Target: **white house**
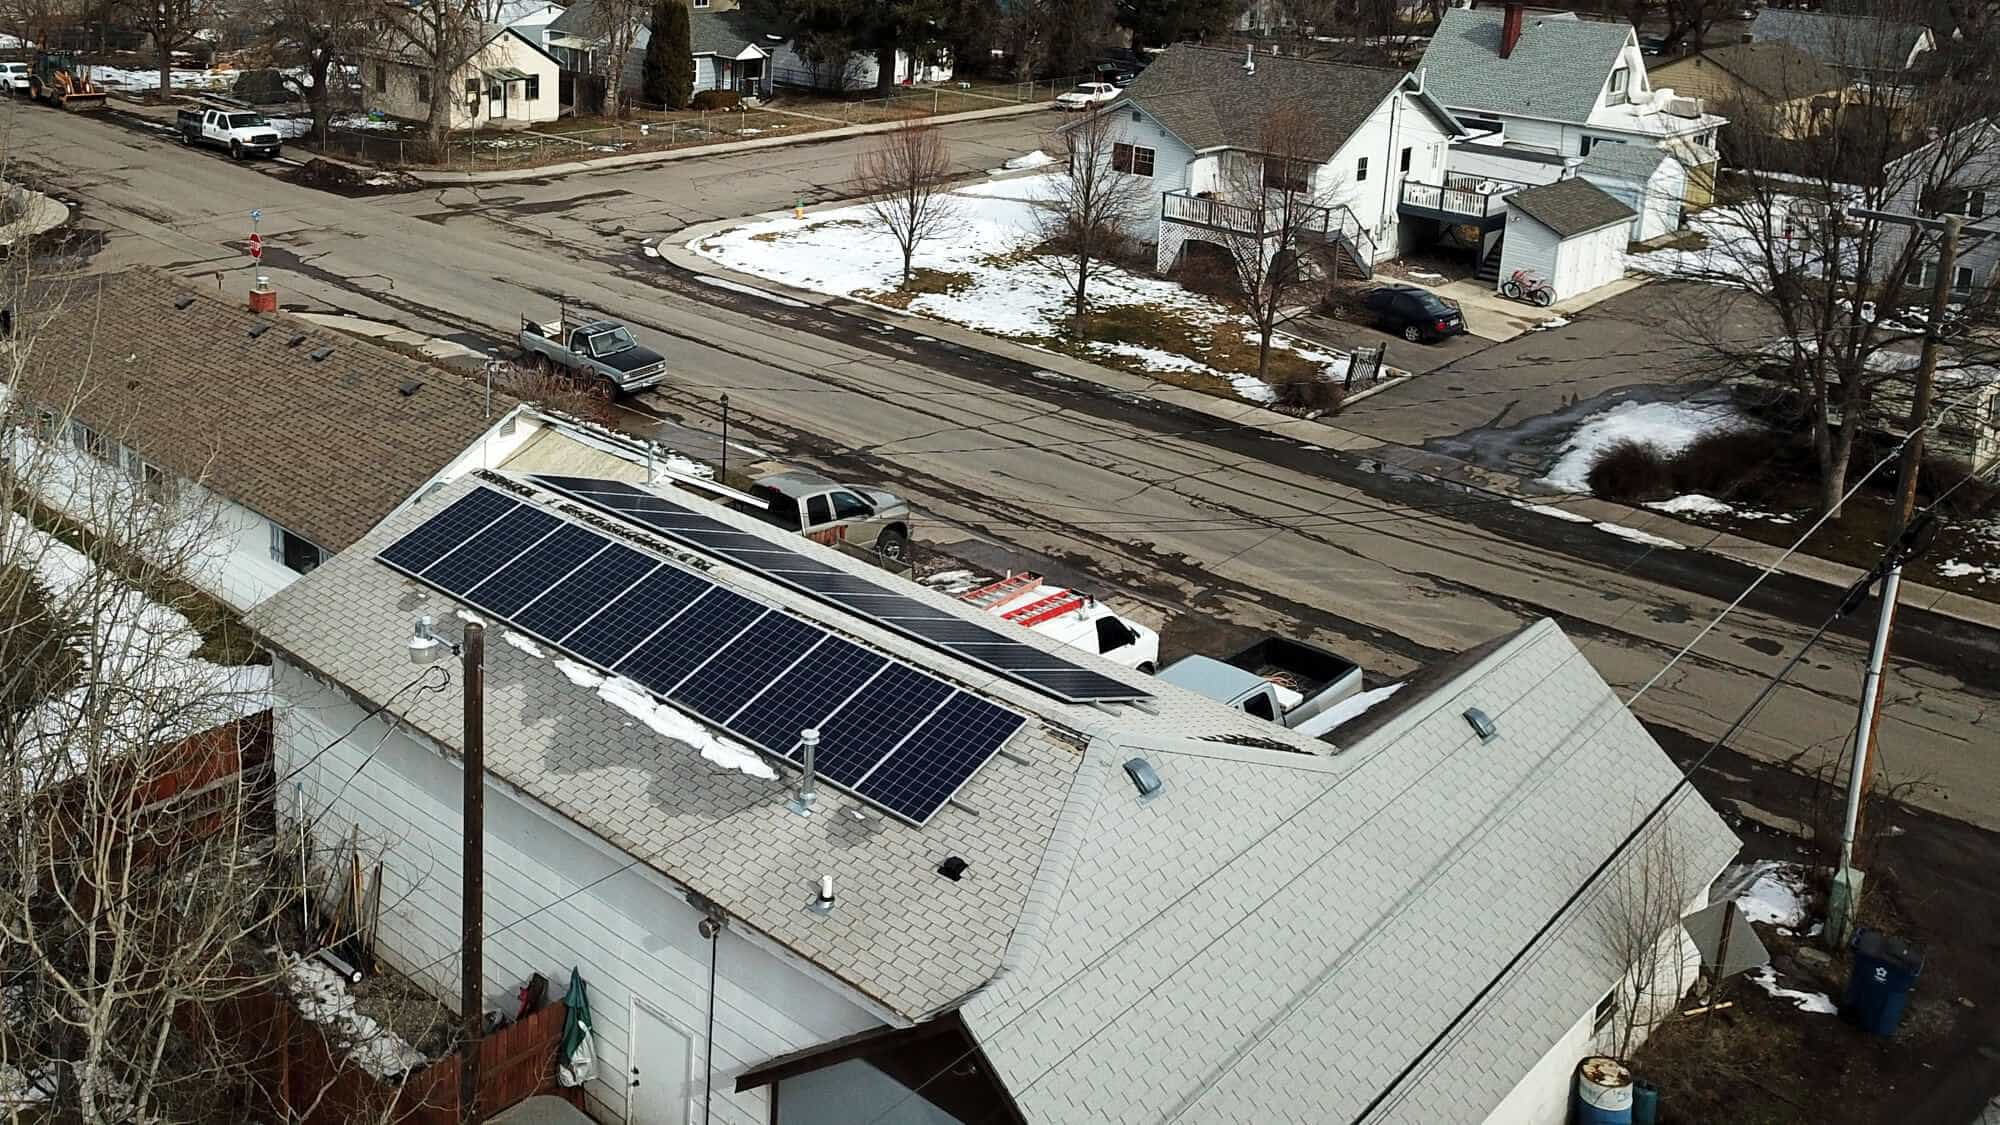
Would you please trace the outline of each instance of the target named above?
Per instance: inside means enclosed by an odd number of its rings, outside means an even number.
[[[1625,250],[1635,212],[1583,177],[1572,177],[1550,184],[1517,191],[1507,196],[1505,235],[1500,244],[1499,275],[1503,281],[1519,271],[1550,283],[1559,301],[1623,278],[1625,271]]]
[[[1951,280],[1953,299],[1963,304],[1994,283],[2000,262],[2000,202],[2000,126],[1989,120],[1935,137],[1889,164],[1883,180],[1892,190],[1883,210],[1934,217],[1955,213],[1965,221]],[[1927,294],[1942,260],[1937,234],[1926,233],[1916,271],[1906,282],[1921,294]],[[1880,275],[1884,275],[1900,261],[1908,234],[1905,226],[1885,225],[1873,260]],[[1926,300],[1919,295],[1912,303],[1922,304]]]
[[[1671,152],[1655,146],[1599,145],[1579,163],[1578,174],[1633,211],[1629,234],[1631,241],[1646,241],[1679,229],[1686,188],[1687,169]]]
[[[507,0],[501,6],[493,22],[519,32],[536,46],[546,50],[548,46],[547,37],[549,26],[567,10],[563,5],[543,0]]]
[[[1698,796],[1665,802],[1680,774],[1561,632],[1545,621],[1456,662],[1362,718],[1336,747],[982,616],[977,609],[688,493],[575,478],[477,472],[438,490],[258,609],[250,620],[273,652],[278,770],[297,777],[311,825],[330,840],[356,832],[385,865],[380,954],[446,998],[456,998],[463,719],[459,691],[409,693],[414,616],[455,642],[471,613],[485,619],[486,990],[495,1007],[534,972],[561,983],[576,966],[592,989],[598,1072],[585,1094],[601,1122],[951,1122],[1004,1118],[1053,1125],[1117,1120],[1346,1121],[1374,1102],[1388,1121],[1556,1125],[1600,1012],[1627,1001],[1590,925],[1561,923],[1636,874],[1627,840],[1666,832],[1703,875],[1721,868],[1737,843]],[[813,789],[802,778],[804,729],[816,732]]]
[[[1717,133],[1727,120],[1706,110],[1699,99],[1678,97],[1670,89],[1653,89],[1630,22],[1585,20],[1570,13],[1531,11],[1511,2],[1502,8],[1447,9],[1418,67],[1428,91],[1453,111],[1477,140],[1568,156],[1584,156],[1603,143],[1670,148],[1689,169],[1689,208],[1706,205],[1713,189]]]
[[[16,432],[10,448],[18,465],[42,452],[47,470],[34,473],[44,502],[114,535],[126,503],[169,504],[199,531],[202,565],[189,577],[202,589],[237,609],[247,609],[314,569],[441,479],[504,459],[529,432],[515,403],[501,395],[489,417],[480,394],[455,375],[283,314],[261,316],[170,275],[143,268],[66,284],[56,308],[46,316],[31,303],[22,314],[33,326],[36,340],[14,388],[15,406],[37,418],[35,429]]]
[[[1155,241],[1158,269],[1171,270],[1181,261],[1188,247],[1267,228],[1242,197],[1278,169],[1262,154],[1260,132],[1275,106],[1300,105],[1310,110],[1312,167],[1287,171],[1324,217],[1324,233],[1364,268],[1396,254],[1413,235],[1402,214],[1405,184],[1443,184],[1447,141],[1463,133],[1449,111],[1400,71],[1247,53],[1183,44],[1163,52],[1105,112],[1114,117],[1119,171],[1150,180],[1161,207],[1141,233]]]
[[[389,115],[412,120],[428,120],[433,95],[451,98],[450,129],[518,129],[556,120],[559,115],[559,65],[556,59],[525,31],[491,24],[470,56],[453,68],[448,91],[433,91],[430,64],[416,48],[392,36],[361,54],[360,78],[364,103]]]
[[[833,59],[818,58],[810,51],[802,50],[796,40],[788,39],[777,45],[774,61],[775,81],[781,85],[817,90],[855,92],[869,91],[879,88],[881,58],[875,52],[854,51]],[[949,55],[940,50],[928,55],[897,49],[893,82],[897,87],[914,83],[943,82],[952,78],[954,71]]]
[[[745,95],[769,96],[773,81],[773,51],[780,46],[776,37],[763,34],[762,25],[746,12],[736,9],[698,5],[690,14],[690,40],[696,68],[692,91],[732,90]],[[579,0],[550,26],[550,48],[567,69],[601,73],[609,67],[598,9],[593,0]],[[652,34],[649,23],[639,23],[620,72],[625,98],[640,98],[644,79],[644,56]]]

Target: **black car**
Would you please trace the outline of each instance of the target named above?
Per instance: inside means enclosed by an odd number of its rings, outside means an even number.
[[[1434,342],[1447,336],[1465,333],[1464,319],[1457,305],[1419,287],[1403,285],[1391,285],[1373,289],[1365,295],[1364,305],[1376,315],[1385,330],[1393,332],[1412,342]]]

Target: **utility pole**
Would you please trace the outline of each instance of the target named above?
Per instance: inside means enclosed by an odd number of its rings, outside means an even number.
[[[472,621],[465,628],[462,644],[463,674],[463,764],[462,945],[462,1053],[460,1061],[459,1125],[479,1125],[484,1120],[480,1105],[480,1053],[483,1030],[483,734],[484,627]]]

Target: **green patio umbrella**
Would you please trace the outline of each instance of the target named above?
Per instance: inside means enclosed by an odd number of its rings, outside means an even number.
[[[594,1076],[594,1055],[591,1036],[592,1021],[587,992],[587,985],[578,968],[573,967],[571,981],[565,997],[567,1012],[560,1047],[558,1077],[560,1084],[566,1087],[582,1086]]]

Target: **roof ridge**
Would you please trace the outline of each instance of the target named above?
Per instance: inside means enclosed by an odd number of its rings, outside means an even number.
[[[1252,51],[1250,56],[1257,59],[1273,59],[1309,65],[1399,73],[1407,75],[1409,70],[1404,68],[1332,59],[1317,59],[1279,54],[1263,54]],[[1176,49],[1206,52],[1234,57],[1243,53],[1232,47],[1225,47],[1204,43],[1183,42],[1172,45]]]

